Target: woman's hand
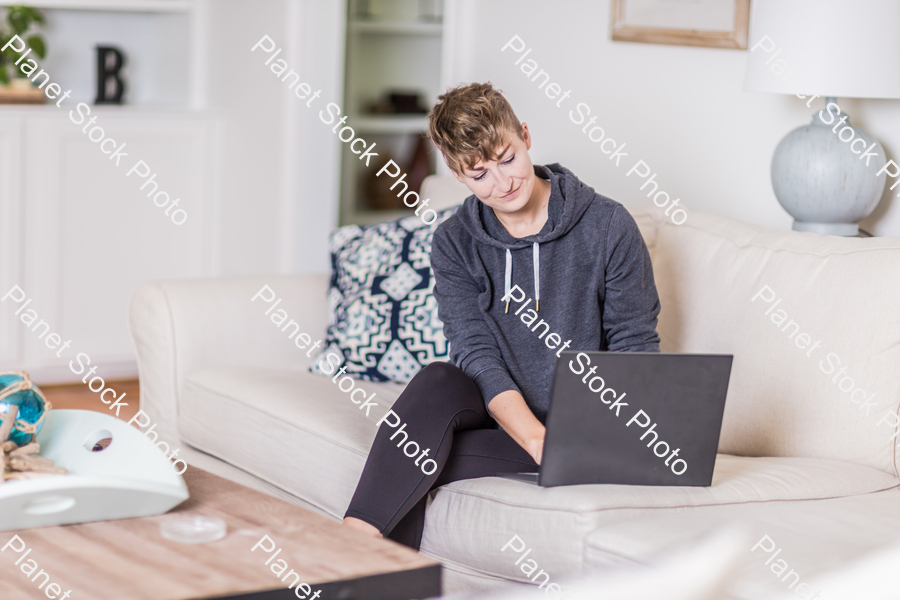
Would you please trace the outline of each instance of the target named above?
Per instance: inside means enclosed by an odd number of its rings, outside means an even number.
[[[488,404],[488,409],[494,418],[507,433],[540,465],[542,457],[545,428],[534,415],[519,392],[514,390],[509,390],[495,396]]]
[[[539,438],[528,439],[523,447],[532,457],[539,466],[541,464],[544,441],[544,435]]]

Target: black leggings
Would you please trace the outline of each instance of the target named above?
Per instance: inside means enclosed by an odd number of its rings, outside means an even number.
[[[383,422],[378,431],[356,490],[345,516],[358,518],[374,526],[388,538],[418,550],[422,538],[427,494],[431,489],[459,480],[493,476],[500,472],[534,471],[537,466],[532,457],[503,430],[495,428],[476,385],[461,369],[447,363],[435,362],[422,369],[411,381],[393,406],[394,412],[400,416],[401,424],[394,428]],[[437,463],[437,469],[428,476],[415,462],[419,455],[407,457],[401,448],[409,441],[415,441],[421,450],[430,449],[429,456],[419,461],[421,466],[429,457]],[[396,434],[403,422],[407,424],[404,433]]]

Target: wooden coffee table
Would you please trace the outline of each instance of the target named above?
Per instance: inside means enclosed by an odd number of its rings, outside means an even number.
[[[0,548],[17,534],[31,550],[26,560],[33,559],[64,591],[72,589],[68,600],[176,600],[218,598],[249,600],[275,600],[299,597],[286,586],[296,579],[292,576],[286,584],[269,568],[282,559],[315,591],[322,590],[317,600],[375,600],[426,598],[440,595],[441,564],[394,542],[368,537],[305,509],[190,466],[184,475],[191,498],[165,515],[85,524],[0,532]],[[225,539],[205,544],[182,544],[161,537],[159,523],[182,515],[199,515],[222,518],[229,528]],[[0,552],[0,599],[9,600],[48,598],[38,586],[44,579],[43,575],[35,584],[14,563],[23,553]],[[268,565],[264,564],[276,552],[250,551],[267,534],[282,551]]]

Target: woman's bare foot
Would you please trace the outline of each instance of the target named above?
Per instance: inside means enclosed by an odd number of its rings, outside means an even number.
[[[382,537],[377,528],[362,520],[352,517],[345,517],[343,521],[343,525],[351,528],[367,535],[374,537]]]

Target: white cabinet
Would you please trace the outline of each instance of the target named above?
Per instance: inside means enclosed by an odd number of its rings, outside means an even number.
[[[249,49],[265,34],[277,40],[286,59],[331,102],[343,99],[344,36],[347,2],[285,0],[255,3],[239,0],[35,0],[46,11],[48,56],[41,66],[72,95],[59,109],[53,104],[31,107],[0,106],[0,297],[16,284],[25,290],[36,313],[72,345],[59,358],[21,322],[11,301],[0,302],[0,370],[25,369],[40,383],[82,381],[67,366],[78,352],[87,353],[103,378],[134,377],[137,373],[126,319],[131,293],[145,281],[212,276],[324,271],[329,268],[328,234],[337,223],[341,143],[319,119],[317,110],[305,109],[265,65],[265,58]],[[128,59],[126,106],[90,108],[107,135],[125,146],[129,156],[116,168],[67,116],[80,100],[91,104],[94,96],[94,46],[102,42],[121,47]],[[190,217],[178,227],[139,189],[144,180],[125,175],[138,158],[151,166],[160,189],[179,199]]]
[[[18,284],[31,301],[18,316],[12,298],[0,303],[0,370],[25,369],[40,383],[80,381],[67,365],[80,352],[87,353],[103,378],[136,377],[137,373],[126,317],[133,288],[147,280],[211,276],[216,265],[215,172],[220,157],[216,142],[220,119],[204,106],[199,64],[204,56],[204,13],[208,0],[38,0],[33,4],[45,11],[46,24],[42,29],[49,51],[41,65],[71,96],[58,108],[53,101],[38,107],[0,106],[0,297]],[[98,120],[85,131],[68,118],[79,102],[92,103],[95,91],[95,46],[100,43],[121,47],[126,56],[126,106],[90,106],[90,115]],[[87,134],[97,125],[126,155],[115,164]],[[158,208],[146,192],[154,186],[179,201],[179,207]],[[139,187],[147,180],[127,173],[141,159],[157,176],[142,192]],[[44,344],[48,333],[41,319],[70,346],[61,352]],[[188,220],[177,226],[170,218],[177,208],[184,208]],[[39,317],[30,327],[21,321],[30,309]]]
[[[21,280],[21,269],[22,211],[20,176],[21,155],[23,147],[22,138],[23,123],[17,119],[0,119],[0,298]],[[16,361],[20,353],[20,332],[14,321],[15,308],[8,300],[0,303],[0,370],[9,370],[17,367]]]
[[[18,284],[33,301],[28,305],[72,346],[57,357],[38,336],[44,329],[32,332],[15,315],[10,299],[0,304],[0,361],[28,370],[40,383],[73,379],[67,363],[79,352],[87,353],[104,377],[135,376],[136,370],[127,325],[127,311],[132,290],[146,280],[211,276],[214,219],[211,194],[215,157],[215,120],[198,112],[90,107],[106,133],[128,156],[121,158],[119,166],[82,132],[83,127],[72,123],[65,106],[5,110],[0,116],[0,169],[9,169],[9,177],[0,179],[3,218],[3,293]],[[154,205],[154,197],[158,203],[179,199],[188,219],[177,226],[164,210]],[[137,177],[144,169],[126,174],[141,159],[157,176]],[[21,239],[6,236],[17,230]]]

